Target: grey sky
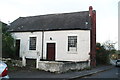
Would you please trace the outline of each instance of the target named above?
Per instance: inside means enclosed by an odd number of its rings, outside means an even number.
[[[89,6],[93,6],[93,9],[96,10],[97,14],[96,18],[97,22],[97,42],[101,42],[102,43],[106,41],[106,40],[110,40],[114,42],[117,42],[118,40],[118,1],[120,1],[120,0],[0,0],[0,11],[1,9],[0,16],[0,20],[6,23],[8,23],[8,21],[12,22],[13,21],[19,17],[31,16],[40,15],[48,14],[61,13],[67,13],[72,12],[85,11],[89,9]],[[116,47],[117,49],[117,46]]]

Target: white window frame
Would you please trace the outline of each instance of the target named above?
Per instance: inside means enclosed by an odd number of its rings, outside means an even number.
[[[35,36],[30,36],[29,39],[29,50],[36,50],[37,42],[37,37]],[[31,38],[36,38],[35,44],[34,48],[35,46],[35,49],[32,49],[31,46],[32,46],[31,43]]]
[[[74,35],[70,35],[72,36],[68,36],[68,52],[71,53],[77,53],[77,40],[78,36]],[[72,37],[76,39],[76,41],[73,39],[72,38]],[[71,37],[72,41],[69,41]],[[71,47],[70,48],[70,46],[71,46]],[[74,46],[75,46],[75,47],[74,48]]]

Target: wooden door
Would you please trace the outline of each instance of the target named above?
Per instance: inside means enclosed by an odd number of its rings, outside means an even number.
[[[51,61],[55,61],[55,43],[47,43],[47,60]]]

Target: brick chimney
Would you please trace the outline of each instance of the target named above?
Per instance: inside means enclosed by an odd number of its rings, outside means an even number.
[[[93,9],[91,5],[89,8],[89,16],[92,16],[93,13]]]
[[[93,9],[91,5],[89,8],[89,15],[91,23],[91,27],[90,36],[90,63],[91,67],[95,67],[96,65],[96,11],[94,10]]]

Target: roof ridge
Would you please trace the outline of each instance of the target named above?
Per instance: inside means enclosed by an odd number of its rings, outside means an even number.
[[[33,17],[46,16],[55,15],[59,15],[70,14],[79,13],[88,12],[90,11],[79,11],[77,12],[71,12],[59,13],[55,13],[45,14],[32,16],[20,17],[18,18],[24,18]]]

